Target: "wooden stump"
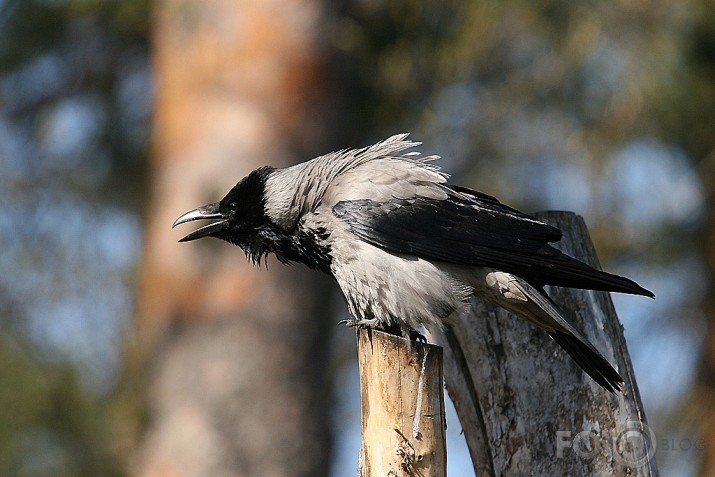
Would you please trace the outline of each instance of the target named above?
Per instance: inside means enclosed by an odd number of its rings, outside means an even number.
[[[358,356],[360,372],[362,439],[360,452],[359,473],[360,477],[444,477],[446,473],[445,423],[442,367],[442,349],[438,346],[412,342],[396,336],[376,331],[358,330]]]

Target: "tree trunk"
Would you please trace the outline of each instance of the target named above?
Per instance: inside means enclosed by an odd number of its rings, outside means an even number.
[[[705,246],[704,255],[707,275],[710,285],[706,291],[703,303],[703,310],[706,321],[706,328],[699,363],[698,376],[694,392],[694,407],[701,440],[702,455],[698,475],[702,477],[712,476],[715,472],[715,182],[712,175],[715,171],[715,152],[712,156],[712,165],[707,170],[711,172],[709,178],[705,182],[708,189],[708,213],[706,224],[704,228],[705,240]]]
[[[445,379],[461,422],[478,476],[543,475],[618,475],[657,476],[654,457],[655,437],[648,428],[622,331],[609,295],[603,292],[553,288],[549,294],[572,321],[619,371],[625,381],[623,394],[613,395],[601,388],[572,361],[545,332],[503,310],[480,302],[476,303],[472,313],[461,321],[454,334],[463,352],[463,359],[449,346],[445,347]],[[561,229],[565,236],[558,245],[563,251],[597,267],[596,255],[583,220],[572,213],[551,212],[537,215],[540,219]]]
[[[251,1],[217,0],[163,0],[155,4],[154,61],[156,80],[152,190],[138,304],[138,334],[132,370],[143,370],[147,394],[147,424],[135,457],[132,473],[138,476],[322,476],[328,472],[330,444],[328,423],[330,395],[326,372],[329,325],[323,298],[327,281],[301,267],[288,268],[272,263],[270,273],[247,263],[241,250],[226,243],[207,239],[186,244],[176,243],[185,231],[171,230],[172,221],[181,213],[221,198],[242,176],[259,165],[285,166],[324,151],[326,145],[314,138],[325,135],[321,112],[312,107],[322,95],[321,59],[315,46],[320,17],[319,4],[312,0]]]

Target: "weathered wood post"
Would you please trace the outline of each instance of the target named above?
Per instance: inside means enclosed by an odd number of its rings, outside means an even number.
[[[442,348],[424,343],[410,342],[403,338],[377,331],[358,330],[358,357],[360,373],[362,439],[360,452],[359,477],[446,477],[446,466],[445,421],[442,364]]]
[[[657,441],[646,420],[621,326],[608,293],[555,288],[548,291],[561,309],[615,367],[625,380],[622,394],[613,395],[598,386],[544,332],[503,310],[481,302],[474,303],[473,312],[461,320],[454,334],[464,355],[457,357],[452,346],[445,342],[445,378],[467,440],[477,476],[566,475],[609,475],[654,476],[658,475],[654,457]],[[600,267],[583,218],[568,212],[537,213],[538,218],[562,230],[565,236],[558,245],[563,251],[596,267]]]

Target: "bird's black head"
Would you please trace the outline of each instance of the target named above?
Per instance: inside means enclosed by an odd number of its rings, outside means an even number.
[[[245,177],[234,186],[223,199],[218,202],[212,203],[185,213],[176,220],[173,226],[196,220],[214,220],[214,221],[184,236],[179,242],[190,241],[205,237],[215,237],[240,246],[252,260],[257,261],[262,256],[271,252],[270,236],[274,234],[275,226],[266,214],[265,207],[265,189],[266,179],[275,169],[271,167],[262,167],[255,170]]]

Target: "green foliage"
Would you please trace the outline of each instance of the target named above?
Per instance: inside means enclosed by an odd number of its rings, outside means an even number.
[[[0,410],[0,476],[110,476],[123,474],[117,440],[121,411],[111,394],[119,370],[107,364],[118,358],[119,331],[108,342],[101,330],[121,329],[120,320],[127,321],[132,313],[128,296],[138,231],[136,216],[144,194],[151,91],[148,58],[149,1],[79,0],[56,1],[8,0],[0,4],[0,163],[4,172],[0,181],[0,236],[5,248],[0,261],[3,271],[0,281]],[[91,332],[91,319],[104,322]]]
[[[16,337],[6,334],[0,339],[0,381],[3,385],[0,389],[0,407],[3,411],[0,415],[0,475],[77,477],[81,476],[120,475],[120,468],[112,446],[109,414],[104,400],[89,396],[76,380],[76,372],[69,365],[55,365],[35,359],[31,353],[19,346]]]
[[[69,0],[61,1],[17,0],[8,0],[0,8],[0,63],[5,71],[19,66],[38,55],[44,54],[54,49],[66,47],[69,36],[73,34],[72,30],[77,27],[76,22],[87,22],[96,24],[99,29],[96,33],[114,36],[122,41],[144,40],[149,24],[149,0]]]

